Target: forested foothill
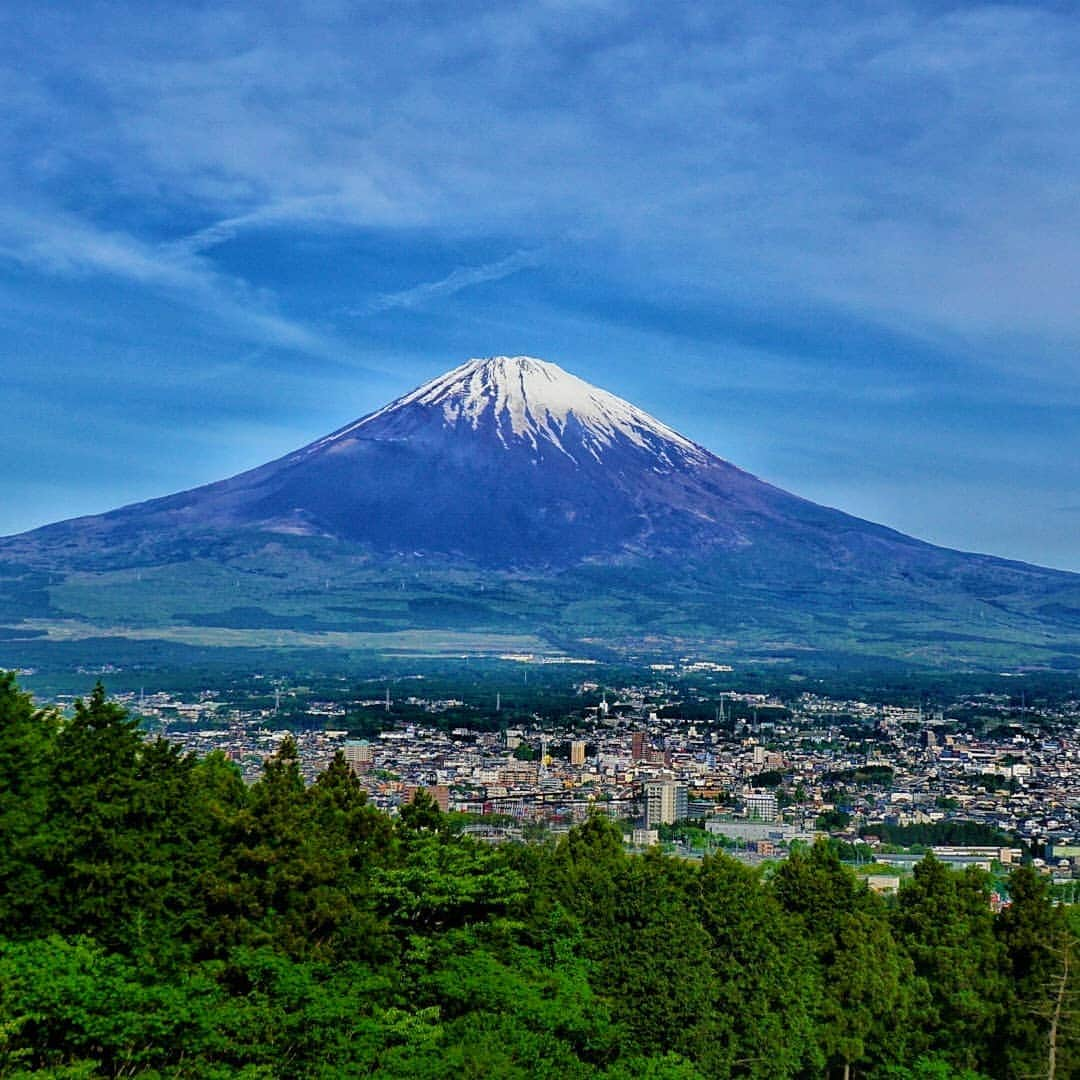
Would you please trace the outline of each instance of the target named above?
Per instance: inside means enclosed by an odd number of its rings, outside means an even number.
[[[616,826],[596,815],[554,843],[492,847],[459,835],[423,793],[395,819],[374,808],[340,755],[310,786],[301,779],[294,743],[287,738],[251,786],[221,754],[193,757],[145,734],[99,687],[68,716],[37,708],[9,674],[0,676],[0,1075],[7,1077],[407,1077],[806,1078],[930,1080],[1080,1076],[1080,952],[1075,918],[1049,900],[1045,879],[1024,866],[1010,877],[1011,906],[992,914],[988,878],[973,869],[957,874],[930,856],[892,901],[873,895],[824,844],[795,854],[767,875],[720,854],[692,863],[653,853],[628,855]]]

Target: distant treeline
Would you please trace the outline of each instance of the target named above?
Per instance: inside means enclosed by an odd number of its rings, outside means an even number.
[[[867,785],[890,786],[894,778],[894,771],[892,767],[880,765],[866,765],[848,769],[829,771],[823,775],[823,782],[831,784],[842,783],[850,783],[863,786]]]
[[[866,826],[862,831],[865,836],[875,835],[885,844],[905,847],[942,845],[1016,847],[1022,846],[1017,838],[992,826],[977,822],[962,820],[943,820],[929,823],[905,825],[895,825],[876,823]]]
[[[11,676],[0,676],[0,1075],[7,1077],[394,1078],[788,1078],[861,1077],[891,1080],[1078,1075],[1077,936],[1035,872],[1021,868],[1011,877],[1012,907],[992,915],[986,876],[925,860],[891,907],[866,889],[824,843],[794,856],[768,877],[720,854],[695,865],[658,854],[627,856],[615,826],[596,816],[551,845],[487,846],[453,833],[449,820],[423,795],[394,819],[373,808],[340,755],[311,787],[301,780],[295,744],[287,738],[250,787],[222,755],[186,756],[166,742],[145,740],[136,723],[98,689],[67,718],[36,709]]]

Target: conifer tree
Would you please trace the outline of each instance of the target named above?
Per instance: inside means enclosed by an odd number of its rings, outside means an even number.
[[[993,1039],[1008,1004],[1004,949],[994,930],[987,874],[972,868],[956,874],[930,854],[915,867],[912,882],[901,888],[894,924],[899,942],[912,961],[923,998],[914,1017],[916,1028],[924,1037],[924,1048],[959,1067],[994,1071]]]
[[[12,673],[0,672],[0,933],[22,937],[45,925],[45,903],[46,881],[42,866],[44,855],[43,844],[49,806],[50,775],[57,718],[53,711],[35,709],[30,695],[20,690]]]
[[[997,918],[994,928],[1005,952],[1010,993],[998,1040],[1006,1076],[1012,1080],[1054,1071],[1067,1076],[1073,1064],[1080,1068],[1067,1034],[1080,977],[1073,969],[1075,941],[1066,920],[1065,908],[1054,906],[1049,895],[1049,880],[1030,867],[1019,867],[1009,876],[1010,903]],[[1052,1058],[1053,1071],[1047,1066]]]
[[[49,898],[57,929],[70,933],[84,933],[119,947],[127,943],[127,917],[141,901],[145,877],[143,863],[148,850],[139,833],[142,823],[138,807],[139,765],[143,744],[137,722],[120,706],[107,700],[105,689],[99,681],[88,700],[76,700],[73,717],[62,725],[55,741],[49,789],[49,823],[45,835]]]

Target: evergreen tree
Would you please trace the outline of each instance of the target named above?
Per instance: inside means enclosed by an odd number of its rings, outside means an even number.
[[[335,930],[349,917],[346,898],[348,866],[339,849],[326,846],[313,826],[310,808],[312,800],[303,783],[295,738],[284,738],[275,753],[266,760],[261,778],[251,787],[241,808],[227,821],[221,863],[207,871],[204,881],[212,918],[204,936],[204,945],[215,951],[233,945],[260,946],[274,944],[292,957],[333,951]]]
[[[1005,952],[1010,997],[1002,1018],[998,1041],[1008,1080],[1046,1074],[1052,1050],[1059,1076],[1068,1076],[1073,1065],[1080,1071],[1080,1061],[1075,1058],[1067,1030],[1059,1021],[1080,980],[1068,969],[1075,943],[1067,923],[1064,909],[1054,906],[1049,896],[1049,880],[1029,867],[1019,867],[1009,877],[1010,904],[999,914],[994,928]]]
[[[996,1071],[993,1050],[994,1036],[1004,1014],[1008,997],[1005,973],[1006,953],[994,930],[987,875],[972,868],[956,874],[930,854],[916,866],[912,882],[901,888],[894,924],[901,946],[911,959],[923,998],[914,1017],[914,1029],[921,1033],[924,1049],[961,1068]]]
[[[122,707],[108,701],[103,686],[98,682],[89,699],[75,702],[74,716],[62,725],[55,741],[49,790],[49,825],[45,831],[44,863],[48,877],[49,904],[54,914],[54,927],[65,932],[91,934],[102,942],[122,948],[127,944],[127,916],[142,902],[146,877],[143,863],[149,851],[140,834],[142,823],[139,807],[139,764],[144,744],[136,723]]]
[[[25,936],[44,926],[46,881],[42,866],[44,857],[43,842],[49,807],[50,776],[57,719],[53,711],[35,709],[30,695],[19,690],[13,673],[0,672],[0,935]]]
[[[763,888],[757,872],[722,854],[706,858],[699,874],[699,913],[710,940],[710,974],[717,987],[717,1001],[708,1044],[698,1057],[712,1075],[735,1075],[755,1077],[784,1077],[819,1071],[822,1063],[817,1047],[812,1008],[822,990],[801,925],[782,910],[774,895]]]
[[[694,908],[694,869],[653,852],[624,862],[618,879],[610,923],[587,919],[587,951],[596,964],[596,985],[600,995],[610,1003],[613,1019],[627,1031],[632,1047],[647,1055],[674,1052],[694,1058],[709,1045],[717,1002],[715,981],[711,977],[710,958],[711,942]]]
[[[783,907],[799,920],[803,935],[812,948],[818,966],[820,988],[816,1008],[818,1040],[822,1056],[831,1069],[841,1071],[846,1080],[853,1065],[872,1066],[904,1056],[903,1035],[906,1028],[911,966],[896,945],[882,903],[840,861],[833,847],[820,840],[807,852],[796,852],[780,866],[772,880],[773,889]]]

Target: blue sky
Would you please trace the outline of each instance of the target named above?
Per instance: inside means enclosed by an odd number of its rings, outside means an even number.
[[[540,3],[83,3],[6,3],[0,13],[0,381],[3,389],[1,534],[215,480],[296,448],[473,355],[537,354],[628,398],[733,462],[792,491],[940,543],[1080,570],[1080,23],[1073,5],[650,3],[554,0]]]

